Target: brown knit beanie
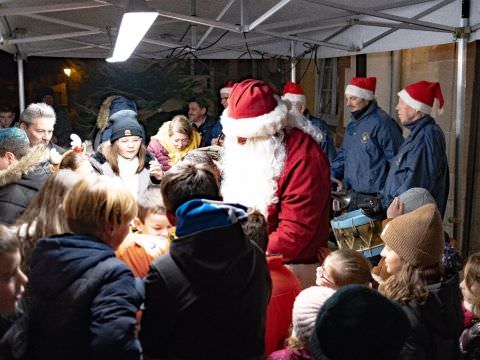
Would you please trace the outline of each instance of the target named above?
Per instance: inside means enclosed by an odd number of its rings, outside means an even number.
[[[444,245],[444,241],[441,216],[435,204],[426,204],[411,212],[395,218],[388,222],[381,235],[382,240],[405,261],[411,265],[421,268],[426,268],[434,266],[440,262],[443,253]]]

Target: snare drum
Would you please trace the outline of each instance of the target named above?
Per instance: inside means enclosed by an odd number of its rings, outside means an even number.
[[[382,222],[374,220],[365,215],[361,209],[360,209],[343,214],[331,220],[332,229],[340,249],[347,248],[359,251],[366,257],[368,258],[376,256],[380,254],[384,246],[384,244],[380,237],[382,229]]]

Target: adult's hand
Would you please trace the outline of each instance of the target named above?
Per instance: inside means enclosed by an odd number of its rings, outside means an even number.
[[[387,210],[387,218],[391,219],[399,216],[404,214],[404,203],[401,202],[399,197],[395,197],[391,204],[390,205]]]

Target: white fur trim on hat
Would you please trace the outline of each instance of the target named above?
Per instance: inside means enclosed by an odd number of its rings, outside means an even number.
[[[223,87],[225,88],[221,88],[220,91],[221,95],[222,93],[225,94],[230,94],[233,88],[234,87]]]
[[[416,100],[410,96],[410,94],[404,89],[397,93],[399,97],[408,105],[416,110],[421,112],[425,114],[430,114],[432,110],[432,107],[431,107],[426,104]]]
[[[288,107],[286,103],[275,95],[277,102],[277,106],[270,112],[256,117],[237,119],[229,117],[229,108],[226,108],[223,112],[221,116],[222,132],[227,136],[249,138],[267,136],[272,136],[288,125]]]
[[[288,100],[292,102],[300,102],[304,104],[305,104],[306,99],[305,95],[299,94],[285,93],[282,97],[283,100]]]
[[[350,84],[346,86],[345,94],[350,95],[351,95],[367,100],[372,100],[375,98],[373,92],[369,90],[353,85]]]

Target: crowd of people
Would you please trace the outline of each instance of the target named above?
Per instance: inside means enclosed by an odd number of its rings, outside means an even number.
[[[100,107],[92,153],[77,136],[72,136],[69,150],[52,142],[58,119],[49,101],[30,104],[20,115],[17,127],[12,114],[0,107],[0,359],[259,359],[282,360],[339,359],[476,359],[480,354],[480,254],[470,255],[460,281],[462,264],[441,225],[449,189],[445,137],[431,115],[435,100],[444,105],[439,83],[420,81],[400,90],[397,110],[401,125],[410,131],[404,139],[401,126],[380,108],[375,99],[376,78],[352,78],[345,90],[346,106],[352,114],[342,143],[337,150],[328,124],[308,112],[304,90],[297,84],[288,82],[279,96],[266,82],[254,79],[228,83],[219,90],[224,109],[219,120],[208,115],[208,105],[198,98],[189,102],[187,115],[178,115],[163,124],[150,140],[139,120],[136,102],[119,95],[108,96]],[[333,249],[330,229],[332,176],[353,198],[347,210],[359,209],[377,200],[376,207],[364,209],[367,215],[385,219],[380,236],[384,244],[379,263],[350,248]]]

